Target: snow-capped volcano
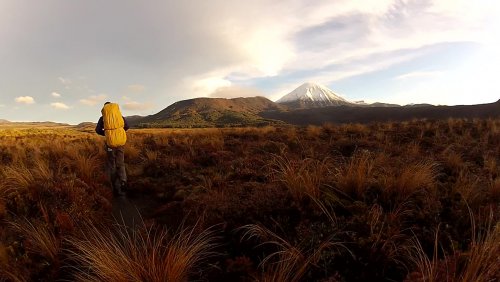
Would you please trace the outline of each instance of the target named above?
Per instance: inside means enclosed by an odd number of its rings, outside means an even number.
[[[318,84],[310,83],[305,83],[300,86],[288,94],[277,100],[277,103],[286,104],[291,104],[295,106],[304,107],[320,107],[329,106],[344,105],[348,105],[352,104],[352,103],[337,95],[331,90],[324,86]]]

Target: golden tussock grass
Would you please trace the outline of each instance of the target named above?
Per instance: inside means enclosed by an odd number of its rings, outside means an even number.
[[[442,163],[445,168],[449,169],[451,173],[458,173],[460,170],[465,164],[462,153],[457,152],[457,148],[452,148],[455,146],[449,146],[440,154],[442,161]]]
[[[0,191],[3,196],[5,196],[13,192],[16,192],[20,190],[28,190],[35,182],[36,177],[35,176],[30,169],[28,169],[24,164],[17,166],[8,166],[4,167],[0,173],[2,176],[3,180],[0,184]]]
[[[435,232],[435,236],[433,253],[431,258],[427,255],[420,241],[416,237],[411,240],[409,245],[407,249],[407,257],[412,264],[416,267],[416,271],[419,275],[418,280],[414,279],[414,278],[408,281],[413,281],[432,282],[439,281],[439,274],[438,247],[438,236],[439,228]]]
[[[230,255],[215,258],[217,269],[198,275],[212,243],[204,244],[196,231],[184,230],[179,235],[150,229],[109,231],[109,226],[85,228],[83,235],[64,240],[78,232],[78,223],[88,218],[103,225],[110,220],[111,196],[102,165],[106,158],[102,137],[72,132],[20,132],[10,136],[0,135],[0,218],[7,221],[26,216],[34,226],[40,229],[36,239],[27,238],[26,242],[50,241],[55,233],[55,246],[39,243],[20,246],[11,228],[0,229],[1,244],[7,249],[12,268],[5,268],[0,276],[12,281],[62,279],[88,281],[182,281],[194,279],[217,281],[234,278],[223,262],[235,253],[252,261],[241,273],[243,280],[278,281],[307,281],[315,278],[321,281],[366,281],[385,278],[401,282],[407,273],[419,272],[415,280],[485,281],[495,273],[493,252],[498,252],[498,227],[477,227],[475,239],[461,231],[469,228],[464,201],[479,215],[491,207],[497,208],[500,197],[499,162],[499,120],[464,120],[398,122],[363,125],[333,125],[298,127],[199,129],[157,129],[131,130],[125,152],[130,188],[129,198],[145,196],[152,219],[175,229],[181,213],[205,227],[219,223],[226,227],[224,252]],[[283,230],[282,236],[253,228],[265,245],[257,251],[237,243],[233,230],[244,224],[257,222],[268,230]],[[44,265],[52,255],[48,249],[58,249],[56,258],[63,257],[60,270]],[[356,258],[344,252],[342,246],[329,236],[335,236],[345,242]],[[438,224],[442,227],[434,239],[427,229]],[[75,267],[76,276],[62,274],[69,267]],[[408,248],[411,229],[418,238]],[[256,275],[254,266],[260,263],[262,272]],[[490,226],[499,225],[496,214]],[[407,270],[401,265],[410,261]],[[69,247],[69,253],[59,249]]]
[[[52,230],[43,223],[37,223],[35,224],[27,219],[22,220],[9,222],[10,226],[17,232],[28,239],[29,243],[28,248],[30,251],[38,254],[44,257],[52,263],[58,263],[58,257],[61,250],[60,241],[56,237]]]
[[[398,202],[405,202],[407,198],[418,192],[436,193],[436,181],[438,174],[438,167],[436,163],[428,161],[422,161],[420,162],[406,165],[397,171],[395,175],[386,176],[383,180],[387,196],[395,196],[395,200]]]
[[[129,160],[135,161],[139,159],[141,156],[141,150],[134,144],[127,144],[124,149],[124,153],[126,158]]]
[[[489,185],[489,194],[493,200],[498,201],[496,202],[500,201],[500,178],[498,178],[496,179],[491,181]]]
[[[489,173],[490,177],[494,179],[495,178],[500,177],[500,166],[497,161],[497,157],[496,157],[489,155],[484,155],[483,158],[483,166],[485,170]]]
[[[497,281],[500,276],[500,237],[500,225],[498,222],[494,223],[492,211],[490,214],[490,218],[486,226],[480,227],[475,224],[473,212],[469,210],[472,227],[472,239],[468,251],[461,255],[459,259],[446,256],[440,258],[440,244],[438,240],[439,230],[439,225],[435,232],[435,236],[433,253],[431,257],[427,255],[421,243],[416,237],[411,240],[411,245],[407,250],[409,259],[416,267],[416,272],[413,278],[406,281],[427,281],[432,282],[437,281],[484,282]]]
[[[146,149],[144,152],[143,157],[144,161],[151,163],[152,163],[156,162],[159,158],[160,156],[160,152],[155,150]]]
[[[315,138],[319,137],[322,133],[323,132],[323,128],[318,126],[310,125],[306,127],[306,130],[307,136],[311,138]]]
[[[80,237],[73,237],[68,240],[74,250],[70,251],[79,265],[75,268],[77,281],[170,281],[174,282],[188,281],[191,275],[202,268],[202,262],[214,254],[214,249],[217,245],[214,231],[209,229],[202,231],[198,233],[196,228],[185,228],[174,234],[170,234],[164,229],[155,230],[143,226],[136,230],[131,230],[124,226],[117,226],[115,233],[89,223]]]
[[[474,202],[474,199],[481,195],[479,194],[484,192],[479,188],[479,181],[480,181],[479,177],[474,175],[467,169],[462,169],[459,174],[456,181],[453,185],[453,190],[459,193],[464,200],[468,203]]]
[[[415,158],[419,156],[420,156],[421,152],[420,144],[417,142],[411,142],[408,146],[406,151],[408,156],[413,157],[411,158]]]
[[[274,246],[277,250],[267,256],[261,261],[260,266],[263,272],[255,278],[254,276],[255,281],[264,282],[300,282],[309,269],[316,264],[320,258],[323,251],[329,250],[334,253],[339,252],[341,249],[353,255],[350,251],[343,243],[334,241],[332,235],[316,246],[307,248],[294,246],[285,239],[272,231],[262,226],[253,224],[249,224],[240,228],[244,233],[243,240],[254,238],[265,241],[260,245],[269,245]]]
[[[296,160],[293,160],[285,156],[274,155],[270,165],[271,173],[275,181],[282,182],[290,192],[294,199],[299,200],[309,196],[315,199],[319,199],[321,192],[321,186],[326,183],[330,173],[330,168],[329,159],[325,159],[322,161],[308,158]]]
[[[336,169],[335,178],[335,186],[342,192],[355,197],[360,197],[370,185],[373,180],[374,158],[369,152],[355,152],[351,158],[347,160]]]
[[[75,155],[73,159],[70,164],[70,165],[74,167],[74,171],[79,178],[87,183],[92,183],[96,178],[97,173],[103,165],[102,158],[98,157],[98,155],[94,153],[90,153],[86,154],[79,154]]]
[[[469,281],[484,282],[496,280],[500,278],[500,223],[493,221],[493,215],[491,212],[488,224],[483,229],[476,232],[476,228],[473,229],[472,240],[469,250],[466,254],[466,265],[460,276],[460,281]],[[471,212],[472,226],[475,227],[474,221],[474,217]]]

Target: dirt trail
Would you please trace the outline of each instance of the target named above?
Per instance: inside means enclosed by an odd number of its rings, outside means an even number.
[[[145,214],[147,214],[153,205],[152,198],[147,196],[141,195],[136,195],[132,196],[114,197],[112,204],[113,205],[112,212],[115,219],[117,223],[122,224],[130,228],[134,228],[137,226],[142,224]]]

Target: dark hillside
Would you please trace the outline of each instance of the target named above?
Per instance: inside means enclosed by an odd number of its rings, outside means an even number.
[[[264,118],[281,120],[287,123],[300,125],[317,124],[321,124],[329,122],[336,123],[362,123],[392,121],[399,121],[415,119],[435,119],[458,118],[481,118],[496,117],[500,116],[500,101],[491,104],[471,105],[449,106],[420,106],[416,107],[412,106],[398,107],[351,107],[345,106],[295,110],[286,112],[282,111],[266,112],[261,114]]]

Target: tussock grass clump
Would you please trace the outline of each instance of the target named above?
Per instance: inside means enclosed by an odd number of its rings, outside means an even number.
[[[160,152],[154,150],[146,149],[144,152],[144,157],[143,157],[145,161],[150,162],[156,162],[160,156]]]
[[[423,161],[413,164],[409,164],[400,169],[395,175],[386,176],[383,181],[383,184],[386,190],[384,192],[386,197],[396,203],[400,202],[404,202],[413,195],[420,192],[430,193],[431,194],[436,192],[436,184],[438,173],[438,167],[436,163],[429,161]]]
[[[20,234],[28,239],[29,243],[28,248],[30,251],[41,255],[53,263],[57,263],[59,254],[61,249],[60,241],[56,237],[52,229],[46,226],[46,224],[40,223],[34,223],[26,219],[19,221],[9,222],[14,230]]]
[[[2,194],[6,194],[14,190],[25,189],[25,190],[29,189],[31,185],[35,184],[35,176],[30,169],[23,165],[21,166],[7,166],[3,168],[0,172],[1,176],[2,176],[3,180],[0,184],[1,186]]]
[[[335,184],[338,189],[343,192],[354,198],[360,198],[364,193],[372,182],[373,180],[374,164],[375,166],[374,160],[371,154],[367,152],[355,152],[352,157],[344,162],[341,166],[336,169],[335,178]]]
[[[308,158],[296,160],[293,160],[285,156],[274,155],[271,164],[271,175],[274,176],[274,180],[283,183],[290,192],[293,198],[297,200],[300,200],[308,196],[317,199],[320,197],[322,184],[325,184],[330,176],[330,161],[327,157],[322,161]]]
[[[76,173],[79,178],[87,183],[92,183],[96,179],[99,168],[103,166],[103,159],[98,157],[100,156],[90,153],[88,154],[77,154],[71,162],[71,165],[73,165]]]
[[[327,238],[322,242],[316,246],[311,247],[295,246],[282,237],[270,230],[260,225],[250,224],[239,228],[244,232],[243,239],[250,239],[254,238],[265,241],[260,246],[268,245],[277,250],[266,256],[259,265],[263,272],[259,276],[254,277],[255,281],[264,282],[296,282],[301,281],[306,274],[321,258],[323,251],[332,250],[339,253],[341,249],[350,253],[350,250],[342,243],[333,241],[333,236]]]
[[[460,281],[474,281],[481,282],[492,281],[500,278],[500,224],[498,222],[493,226],[488,226],[484,232],[473,236],[469,251],[466,254],[466,265],[460,276]]]
[[[418,238],[411,240],[412,244],[408,249],[408,258],[416,267],[415,272],[409,274],[406,281],[469,281],[482,282],[497,281],[500,276],[500,237],[500,223],[494,223],[493,213],[490,213],[490,218],[486,226],[482,227],[476,225],[474,221],[474,216],[470,210],[472,228],[472,235],[470,245],[468,250],[462,254],[449,256],[440,254],[442,250],[438,239],[439,227],[435,232],[434,248],[431,257],[427,254]]]
[[[202,262],[209,257],[213,256],[216,245],[216,238],[213,230],[208,229],[198,233],[195,228],[185,228],[174,234],[169,234],[166,229],[154,229],[143,226],[136,230],[131,230],[124,226],[117,226],[115,233],[104,228],[88,224],[80,237],[71,237],[68,242],[75,248],[72,252],[77,263],[75,278],[80,281],[188,281],[191,276],[202,269]]]

